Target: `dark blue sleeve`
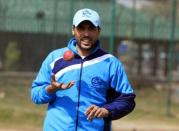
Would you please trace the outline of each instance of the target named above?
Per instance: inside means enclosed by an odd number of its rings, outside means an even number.
[[[107,102],[103,107],[107,109],[109,111],[109,115],[108,119],[113,120],[115,120],[125,116],[131,112],[132,112],[136,104],[135,103],[135,95],[134,93],[130,93],[126,94],[119,93],[112,89],[111,88],[108,92],[107,97]]]

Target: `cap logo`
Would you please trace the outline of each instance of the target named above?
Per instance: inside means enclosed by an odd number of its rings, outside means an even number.
[[[86,8],[84,9],[78,10],[75,14],[73,18],[73,24],[76,28],[81,22],[88,20],[86,21],[90,21],[95,27],[99,26],[100,28],[101,24],[100,18],[97,12],[93,10]]]
[[[88,10],[84,10],[82,13],[82,16],[85,17],[90,17],[91,15],[91,14]]]

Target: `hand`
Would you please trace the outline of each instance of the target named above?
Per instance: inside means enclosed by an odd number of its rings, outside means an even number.
[[[49,93],[53,93],[59,90],[64,90],[69,88],[73,86],[74,85],[74,81],[72,81],[66,84],[66,85],[62,83],[58,83],[55,78],[55,76],[53,73],[51,76],[51,84],[52,85],[48,86],[47,90]]]
[[[95,105],[90,105],[92,106],[88,107],[85,113],[85,114],[87,117],[87,119],[91,121],[92,119],[97,118],[103,118],[108,116],[109,112],[108,110],[102,107],[101,108]]]

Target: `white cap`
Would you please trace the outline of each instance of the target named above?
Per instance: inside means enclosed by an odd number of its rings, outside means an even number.
[[[96,11],[89,9],[85,8],[85,9],[78,10],[74,16],[73,20],[73,24],[76,28],[81,22],[88,20],[86,21],[90,21],[95,27],[101,26],[101,22],[100,17]]]

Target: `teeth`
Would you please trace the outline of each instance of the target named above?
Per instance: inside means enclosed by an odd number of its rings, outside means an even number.
[[[83,42],[88,43],[91,41],[89,40],[82,40]]]
[[[88,39],[84,39],[86,40],[82,40],[85,41],[91,41]]]

